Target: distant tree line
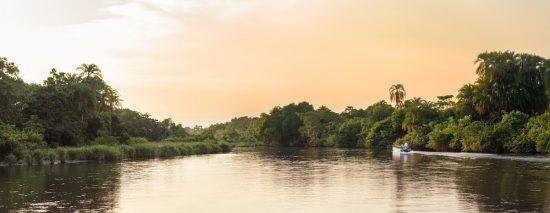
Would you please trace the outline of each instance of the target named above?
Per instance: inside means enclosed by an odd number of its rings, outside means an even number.
[[[41,84],[27,84],[19,76],[19,68],[5,58],[0,58],[0,159],[26,159],[33,150],[70,146],[133,144],[146,141],[193,142],[216,141],[228,142],[234,146],[323,147],[364,148],[375,150],[386,150],[395,144],[408,143],[417,150],[483,152],[502,153],[550,153],[550,60],[534,55],[508,51],[482,53],[477,57],[476,82],[461,87],[456,98],[452,95],[438,96],[438,101],[427,101],[417,97],[406,99],[407,94],[403,85],[397,84],[390,87],[389,96],[393,106],[385,101],[378,102],[364,109],[349,107],[339,114],[323,106],[316,109],[307,102],[274,107],[269,113],[264,113],[257,117],[241,117],[205,128],[198,126],[190,128],[177,124],[170,119],[159,121],[150,117],[147,113],[141,113],[120,107],[119,93],[104,81],[101,70],[94,64],[81,64],[75,73],[59,72],[53,68],[48,78]]]
[[[384,101],[378,102],[364,109],[346,108],[342,113],[336,113],[323,106],[316,109],[309,103],[303,102],[274,108],[268,113],[262,114],[258,117],[240,117],[225,123],[213,125],[193,137],[226,141],[237,145],[248,146],[264,145],[275,146],[368,148],[378,150],[388,149],[394,144],[409,143],[415,150],[454,151],[503,153],[509,152],[518,153],[550,153],[550,111],[548,106],[550,98],[550,60],[534,55],[507,51],[505,52],[486,52],[479,55],[476,61],[478,78],[474,83],[463,86],[456,97],[449,95],[438,96],[438,101],[428,101],[415,97],[407,100],[404,86],[400,84],[392,85],[389,91],[390,100],[394,103],[395,107]]]
[[[26,155],[33,150],[47,147],[70,146],[80,146],[98,144],[110,145],[131,143],[137,141],[157,141],[172,137],[184,137],[188,135],[185,128],[169,119],[158,121],[146,114],[127,109],[120,108],[120,98],[118,92],[111,87],[104,81],[101,70],[94,64],[83,64],[77,68],[77,73],[58,72],[55,68],[51,70],[50,75],[42,84],[27,84],[19,76],[19,70],[17,66],[5,58],[0,58],[0,160],[10,154],[10,158],[22,159]]]

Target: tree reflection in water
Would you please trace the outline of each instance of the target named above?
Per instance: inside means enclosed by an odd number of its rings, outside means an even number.
[[[34,166],[22,166],[0,167],[0,212],[5,212],[9,210],[42,211],[58,211],[69,212],[79,210],[84,210],[105,211],[114,207],[116,199],[116,193],[119,187],[120,169],[120,164],[75,163],[75,164]]]

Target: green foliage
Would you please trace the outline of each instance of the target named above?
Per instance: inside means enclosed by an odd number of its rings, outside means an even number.
[[[17,159],[13,153],[8,154],[4,159],[4,162],[9,163],[7,164],[12,165],[16,163],[17,163]]]
[[[370,126],[376,122],[383,120],[391,116],[395,110],[391,105],[384,101],[380,101],[370,106],[365,110],[366,112],[366,117],[365,115],[366,120],[366,124]]]
[[[119,118],[121,126],[123,126],[127,130],[129,137],[142,137],[146,138],[151,141],[156,141],[161,140],[167,137],[168,131],[162,123],[157,121],[156,119],[150,118],[150,115],[146,113],[141,113],[128,109],[119,109],[115,111]]]
[[[412,131],[403,136],[403,137],[396,140],[395,144],[403,144],[408,143],[409,147],[410,147],[415,150],[423,150],[425,149],[429,139],[427,135],[421,132],[417,131]]]
[[[132,145],[130,144],[144,143],[149,142],[146,138],[140,137],[133,137],[128,140],[128,144]]]
[[[346,121],[345,121],[340,125],[335,133],[335,141],[337,147],[354,148],[363,145],[363,138],[361,134],[362,127],[362,123],[360,119],[351,119]]]
[[[130,145],[95,145],[76,147],[40,148],[27,153],[26,155],[18,158],[14,154],[10,154],[5,157],[4,161],[11,164],[16,163],[19,159],[23,162],[29,164],[55,163],[56,162],[64,163],[68,161],[103,161],[107,162],[118,161],[125,159],[141,159],[160,158],[198,154],[224,153],[231,151],[231,146],[226,143],[220,143],[198,142],[192,143],[170,142],[147,142]]]
[[[528,115],[524,113],[517,111],[512,111],[512,112],[504,114],[501,121],[494,126],[495,140],[502,144],[506,150],[513,152],[523,152],[527,153],[531,152],[535,152],[534,143],[530,144],[522,135],[524,127],[528,120]]]
[[[469,125],[465,127],[463,132],[462,139],[462,151],[473,152],[493,152],[493,153],[502,151],[502,145],[501,141],[497,139],[495,132],[494,126],[487,122],[481,121],[474,121]]]
[[[439,114],[437,108],[436,109],[432,102],[428,102],[419,98],[413,98],[413,99],[405,101],[404,107],[405,113],[404,119],[402,124],[402,128],[409,132],[415,131],[419,131],[425,127],[430,122],[439,120]]]
[[[292,104],[282,107],[276,107],[268,114],[262,114],[261,118],[262,122],[259,133],[260,137],[267,145],[284,146],[303,146],[305,141],[304,137],[300,133],[300,128],[303,124],[299,116],[300,114],[313,111],[313,106],[305,101],[298,104]]]
[[[427,146],[427,147],[436,151],[446,151],[455,150],[450,145],[454,138],[454,131],[452,124],[444,123],[440,124],[436,124],[435,129],[428,134],[429,140]]]
[[[544,112],[548,104],[548,98],[545,94],[545,90],[548,86],[544,85],[549,83],[545,77],[550,70],[550,61],[541,57],[529,54],[517,53],[510,51],[504,52],[486,52],[479,55],[476,61],[478,65],[476,72],[478,78],[475,84],[467,85],[461,89],[459,96],[459,106],[462,110],[469,111],[473,110],[482,117],[496,121],[503,112],[520,111],[530,115]]]
[[[470,124],[471,120],[469,116],[465,117],[457,120],[451,117],[446,121],[435,125],[432,131],[428,135],[429,140],[426,146],[428,148],[437,151],[460,151],[462,147],[461,138],[462,140],[463,132],[464,128]]]
[[[108,135],[104,136],[100,136],[95,138],[91,143],[93,145],[114,145],[119,144],[119,142],[116,137]]]
[[[253,146],[259,142],[258,138],[259,122],[259,118],[245,116],[243,117],[235,118],[228,122],[220,125],[213,133],[213,138],[220,141],[224,141],[228,142],[232,144],[237,144],[240,146]],[[205,133],[210,133],[210,131],[206,131]]]
[[[75,160],[115,161],[125,158],[145,158],[223,152],[230,150],[232,146],[255,146],[259,145],[278,146],[341,147],[366,147],[372,149],[386,149],[394,143],[409,143],[413,149],[443,151],[550,153],[550,118],[548,104],[550,97],[550,61],[538,56],[507,51],[481,53],[477,59],[478,67],[476,71],[478,78],[474,84],[468,84],[461,88],[455,102],[452,95],[438,96],[438,101],[432,102],[416,98],[405,100],[406,93],[403,85],[397,84],[390,87],[390,101],[395,102],[396,108],[382,100],[364,109],[348,107],[341,113],[336,113],[324,106],[314,110],[313,106],[306,102],[273,108],[269,113],[256,117],[241,117],[205,128],[201,126],[190,128],[177,124],[169,118],[159,121],[148,114],[120,108],[120,99],[118,93],[104,81],[102,72],[96,64],[83,64],[77,68],[77,73],[59,72],[53,68],[44,84],[27,84],[21,80],[17,66],[5,58],[0,58],[0,158],[8,162],[19,161],[26,163],[36,163]],[[165,141],[161,143],[152,143],[148,141]]]
[[[6,58],[0,57],[0,122],[15,124],[19,124],[22,122],[24,105],[25,93],[27,89],[27,86],[21,79],[18,75],[19,71],[18,67],[12,62],[9,62]]]
[[[370,128],[366,137],[365,142],[366,147],[375,150],[386,149],[390,148],[399,135],[399,128],[392,124],[392,118],[387,118],[377,122],[373,124],[372,128]]]
[[[20,130],[13,125],[6,124],[0,123],[0,156],[6,156],[11,153],[15,155],[16,157],[21,158],[27,150],[33,150],[45,147],[46,143],[42,139],[42,134],[39,132],[32,129]]]
[[[303,126],[299,130],[300,132],[307,141],[307,146],[312,147],[324,146],[328,145],[329,136],[335,131],[338,125],[340,118],[338,114],[333,112],[326,107],[323,106],[318,109],[314,111],[307,112],[300,115],[303,122]]]
[[[529,141],[535,144],[537,152],[544,153],[550,153],[550,111],[543,114],[532,118],[527,122],[524,134],[525,134],[525,140]]]

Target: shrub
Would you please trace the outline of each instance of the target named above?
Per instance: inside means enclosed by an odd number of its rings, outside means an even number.
[[[507,151],[518,152],[535,152],[534,146],[531,146],[529,141],[523,136],[524,127],[528,120],[528,115],[524,113],[517,111],[512,111],[512,112],[504,114],[500,122],[495,125],[494,131],[495,139],[493,139],[500,142]]]
[[[428,139],[428,136],[420,132],[416,131],[413,131],[408,133],[400,139],[396,140],[395,144],[401,144],[408,143],[408,144],[411,149],[418,150],[425,150]]]
[[[146,138],[142,137],[133,137],[128,140],[128,144],[132,145],[131,144],[145,143],[149,142]]]
[[[93,145],[115,145],[120,143],[116,137],[107,135],[108,136],[100,136],[95,138],[91,143]]]
[[[143,144],[139,144],[133,145],[134,149],[134,158],[154,158],[158,155],[157,154],[155,147],[151,144],[147,143],[141,143]]]
[[[231,147],[228,143],[222,142],[219,144],[219,148],[220,147],[222,152],[226,153],[231,151]]]
[[[64,148],[59,148],[55,151],[57,152],[57,157],[61,163],[65,163],[66,162],[68,157],[67,150]]]
[[[14,125],[9,125],[0,123],[0,156],[6,156],[12,152],[16,157],[22,158],[23,152],[26,150],[33,150],[43,148],[46,146],[46,143],[42,140],[43,136],[40,132],[35,131],[32,129],[21,130],[17,129]]]
[[[363,146],[361,134],[362,127],[361,120],[357,119],[350,119],[341,124],[338,128],[336,132],[336,146],[341,147],[350,148],[359,147]]]
[[[462,151],[473,152],[497,152],[498,144],[495,144],[496,142],[493,137],[493,129],[491,125],[485,122],[481,121],[476,121],[465,127],[462,138]]]
[[[536,148],[536,151],[542,153],[550,153],[550,111],[543,114],[532,118],[527,122],[525,130],[525,138],[530,141],[534,143]]]
[[[54,164],[58,159],[62,164],[69,160],[77,161],[80,160],[107,161],[118,161],[126,158],[133,159],[144,159],[162,157],[169,157],[194,154],[205,154],[227,152],[231,151],[231,147],[228,143],[198,142],[191,143],[175,142],[148,142],[146,143],[139,143],[131,145],[94,145],[78,147],[61,147],[53,149],[36,149],[32,151],[28,150],[23,150],[21,154],[23,161],[28,164],[32,164],[36,163],[41,164],[44,160]],[[9,153],[3,160],[10,162],[17,159],[16,155]]]
[[[206,145],[201,143],[197,144],[194,144],[194,146],[192,146],[193,150],[193,154],[204,154],[208,153],[208,149]]]
[[[426,146],[431,149],[438,151],[460,151],[462,147],[461,140],[463,134],[463,130],[466,126],[470,124],[470,119],[467,115],[466,117],[457,120],[453,118],[450,118],[446,121],[442,123],[436,124],[433,129],[428,135],[429,139]]]
[[[57,155],[55,151],[53,150],[47,150],[45,153],[45,160],[46,158],[49,162],[50,160],[50,164],[54,164],[55,163],[57,159]]]
[[[160,157],[170,157],[180,155],[180,152],[178,148],[179,147],[174,144],[170,143],[166,143],[160,147]]]
[[[17,161],[17,160],[14,154],[11,153],[7,155],[4,159],[4,161],[10,165],[12,165],[18,162]]]
[[[450,146],[452,139],[453,141],[453,135],[452,131],[444,126],[444,124],[440,124],[442,125],[437,125],[435,129],[431,132],[428,134],[429,140],[427,144],[427,147],[436,151],[448,151],[452,148]]]
[[[369,148],[378,150],[381,149],[389,149],[396,139],[398,135],[399,130],[392,124],[392,118],[387,118],[377,122],[373,124],[372,128],[370,129],[366,138],[365,145]]]
[[[39,150],[37,149],[32,152],[32,161],[38,164],[42,164],[44,159],[45,159],[45,154],[43,150]]]

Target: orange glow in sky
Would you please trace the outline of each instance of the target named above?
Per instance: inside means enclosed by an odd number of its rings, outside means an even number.
[[[169,117],[188,126],[199,124],[205,125],[226,121],[237,116],[255,116],[268,111],[274,106],[300,101],[308,101],[317,107],[323,105],[339,112],[347,106],[362,108],[380,100],[388,100],[388,88],[395,83],[404,83],[408,97],[421,97],[433,101],[437,95],[456,94],[461,85],[475,81],[474,61],[477,54],[487,50],[512,50],[550,57],[550,1],[490,0],[479,1],[473,0],[444,1],[438,0],[407,1],[383,0],[378,1],[360,0],[316,1],[280,0],[267,1],[235,0],[218,1],[168,0],[157,1],[147,0],[79,1],[70,0],[32,1],[0,0],[0,55],[16,63],[20,67],[22,77],[28,82],[42,82],[48,75],[51,68],[72,72],[80,63],[95,63],[99,65],[108,83],[119,91],[123,99],[123,106],[147,113],[158,119]]]

